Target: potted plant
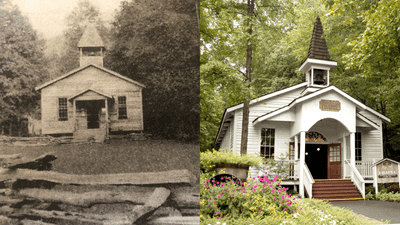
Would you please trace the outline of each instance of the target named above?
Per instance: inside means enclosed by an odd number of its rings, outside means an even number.
[[[234,175],[238,178],[243,182],[247,179],[247,173],[250,166],[258,167],[262,164],[262,158],[255,154],[249,154],[241,155],[231,150],[222,150],[218,151],[214,149],[212,151],[202,152],[200,155],[200,164],[201,170],[206,173],[219,173],[223,172]]]

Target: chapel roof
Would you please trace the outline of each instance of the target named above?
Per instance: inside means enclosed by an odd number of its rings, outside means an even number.
[[[102,40],[94,23],[89,23],[86,27],[84,32],[79,42],[77,47],[79,48],[86,47],[104,47],[104,44]]]
[[[312,36],[308,53],[308,58],[313,59],[318,59],[323,60],[332,61],[330,58],[328,48],[326,42],[324,38],[322,38],[323,32],[323,28],[319,17],[318,15],[314,24],[314,27]]]

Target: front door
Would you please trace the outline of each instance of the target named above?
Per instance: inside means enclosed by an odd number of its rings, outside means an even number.
[[[341,177],[341,144],[331,144],[333,145],[328,145],[328,152],[329,150],[328,157],[328,179],[340,179]]]

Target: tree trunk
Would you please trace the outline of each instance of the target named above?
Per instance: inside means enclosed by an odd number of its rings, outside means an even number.
[[[252,41],[251,37],[252,33],[252,25],[250,20],[253,15],[254,4],[254,0],[248,0],[248,16],[250,17],[247,24],[249,27],[248,32],[250,36],[247,43],[247,51],[246,72],[246,82],[248,82],[248,87],[244,102],[243,110],[242,125],[241,147],[240,152],[242,154],[247,154],[248,131],[249,119],[249,110],[250,94],[251,72],[252,50]]]

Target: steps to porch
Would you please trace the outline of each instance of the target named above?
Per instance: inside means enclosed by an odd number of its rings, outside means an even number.
[[[312,187],[312,197],[316,199],[320,199],[328,201],[353,200],[363,200],[362,196],[357,189],[350,179],[327,179],[323,180],[316,180]]]

